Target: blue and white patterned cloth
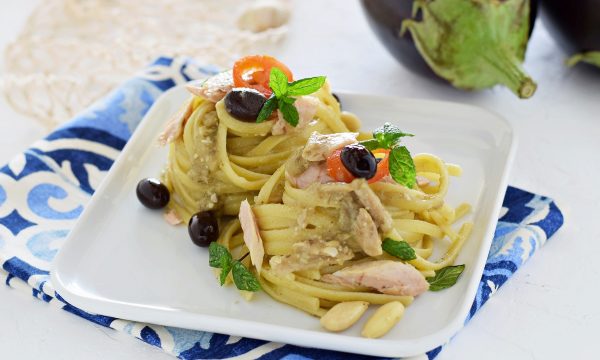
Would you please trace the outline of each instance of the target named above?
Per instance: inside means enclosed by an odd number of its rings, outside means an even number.
[[[0,170],[0,276],[8,286],[31,292],[33,296],[100,325],[123,331],[182,359],[226,359],[234,357],[252,359],[361,359],[370,357],[274,343],[264,341],[134,322],[87,313],[68,304],[54,290],[49,277],[51,262],[86,204],[138,124],[155,100],[166,90],[178,84],[215,73],[218,69],[208,66],[201,66],[186,58],[159,58],[146,69],[75,118],[17,156]],[[509,187],[505,199],[493,242],[477,294],[468,317],[467,322],[499,287],[563,225],[563,216],[552,199]],[[441,345],[425,354],[424,358],[434,359],[442,349]]]

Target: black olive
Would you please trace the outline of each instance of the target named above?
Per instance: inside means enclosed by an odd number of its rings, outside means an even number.
[[[217,240],[219,235],[219,231],[218,222],[215,214],[211,211],[203,211],[195,214],[191,217],[188,226],[188,233],[193,243],[201,247],[208,247],[210,243]]]
[[[151,178],[146,178],[139,182],[136,188],[136,193],[139,200],[143,205],[151,209],[159,209],[165,207],[168,203],[170,198],[170,194],[168,188],[157,179]]]
[[[332,92],[332,96],[336,99],[340,106],[340,110],[342,108],[342,104],[337,94],[333,93]]]
[[[374,177],[377,171],[377,162],[375,156],[366,148],[362,145],[358,144],[346,145],[342,150],[340,156],[343,164],[347,169],[350,172],[356,177],[368,179]]]
[[[248,88],[234,88],[224,98],[226,111],[235,118],[242,121],[251,122],[255,122],[259,113],[267,99],[263,94],[256,90]]]

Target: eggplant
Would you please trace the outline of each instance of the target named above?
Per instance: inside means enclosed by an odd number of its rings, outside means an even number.
[[[521,98],[530,98],[538,86],[522,68],[522,63],[537,11],[537,0],[361,0],[368,22],[379,39],[396,59],[414,72],[430,76],[434,74],[460,89],[475,90],[491,87],[498,84],[504,85]]]
[[[543,20],[549,31],[558,43],[571,57],[566,61],[568,65],[572,66],[580,62],[588,63],[593,65],[600,66],[600,0],[581,0],[574,2],[562,0],[543,0],[541,4]]]

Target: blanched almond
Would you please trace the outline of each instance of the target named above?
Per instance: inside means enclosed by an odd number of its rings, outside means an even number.
[[[392,301],[380,307],[371,317],[364,326],[361,333],[362,336],[368,338],[378,338],[384,335],[391,330],[396,323],[402,318],[404,312],[404,308],[403,304],[397,301]]]
[[[320,320],[321,325],[327,330],[334,332],[342,331],[347,329],[357,322],[367,309],[369,304],[368,302],[360,301],[351,301],[349,302],[345,302],[339,303],[332,307]]]

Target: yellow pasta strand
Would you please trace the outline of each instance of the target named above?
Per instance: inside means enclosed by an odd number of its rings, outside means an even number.
[[[387,253],[372,258],[363,253],[348,222],[356,221],[356,213],[348,212],[341,200],[344,196],[328,196],[338,191],[349,194],[353,191],[351,184],[332,183],[316,184],[305,189],[297,188],[291,176],[286,173],[286,163],[297,154],[314,131],[324,134],[350,131],[359,133],[358,140],[372,139],[372,132],[362,131],[358,116],[341,110],[327,83],[311,96],[319,100],[313,121],[295,129],[288,127],[283,135],[271,135],[276,120],[255,123],[238,120],[228,113],[222,100],[214,103],[193,95],[184,106],[191,105],[192,111],[184,123],[182,136],[169,144],[168,163],[161,178],[172,194],[167,210],[174,212],[185,224],[196,212],[210,210],[217,214],[221,231],[217,242],[227,248],[236,259],[248,252],[238,216],[240,204],[245,198],[250,201],[264,248],[265,256],[263,270],[258,278],[263,290],[274,299],[316,316],[323,316],[328,309],[341,302],[362,301],[382,305],[395,300],[409,306],[414,297],[382,294],[366,287],[351,287],[320,281],[322,275],[331,274],[349,266],[382,259],[400,261]],[[377,230],[381,238],[389,237],[398,241],[406,241],[415,251],[417,258],[408,262],[425,277],[434,276],[436,271],[454,263],[472,230],[474,223],[466,222],[459,226],[455,225],[473,209],[466,203],[453,207],[445,201],[449,186],[449,178],[461,176],[463,171],[459,165],[447,163],[435,155],[426,153],[413,156],[419,186],[409,188],[390,181],[379,181],[368,185],[391,218],[391,229]],[[314,259],[308,257],[311,267],[284,275],[271,269],[269,261],[275,256],[285,257],[297,251],[295,244],[308,241],[337,243],[352,249],[353,258],[344,262],[311,263]],[[449,246],[439,260],[430,259],[439,245]],[[240,295],[249,301],[255,296],[252,292],[240,291]],[[250,268],[250,256],[240,262]],[[229,273],[225,284],[232,284],[232,277]]]

